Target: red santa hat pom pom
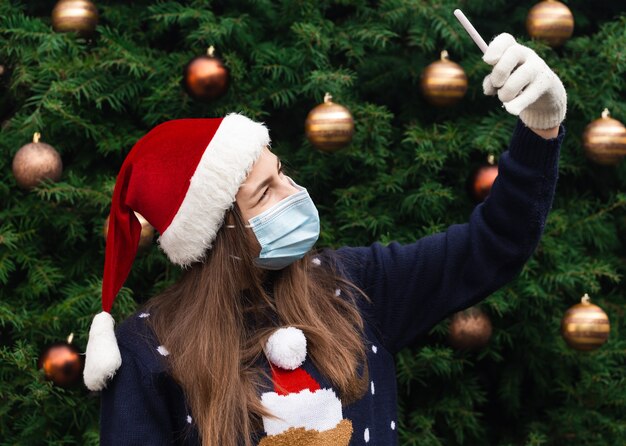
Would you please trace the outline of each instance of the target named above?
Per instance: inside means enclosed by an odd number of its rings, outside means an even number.
[[[279,328],[268,338],[265,348],[265,353],[271,363],[281,368],[289,370],[293,370],[299,367],[304,362],[307,353],[306,346],[306,339],[304,334],[300,329],[293,327]]]

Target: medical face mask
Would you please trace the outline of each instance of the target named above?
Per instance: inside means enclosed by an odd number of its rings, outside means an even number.
[[[306,189],[298,185],[289,178],[290,182],[300,191],[282,200],[260,214],[249,220],[249,226],[253,231],[261,247],[260,255],[254,260],[256,265],[264,269],[277,270],[281,269],[301,258],[313,247],[319,236],[320,225],[318,212]]]

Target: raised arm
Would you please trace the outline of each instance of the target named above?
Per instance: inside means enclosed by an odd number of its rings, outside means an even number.
[[[500,157],[497,177],[486,200],[473,209],[468,223],[452,225],[444,232],[431,235],[405,246],[393,243],[386,247],[378,243],[366,248],[342,248],[335,253],[344,258],[343,266],[349,277],[369,294],[373,301],[371,306],[363,308],[363,312],[375,321],[381,331],[382,341],[392,351],[399,350],[446,316],[475,304],[517,276],[538,244],[553,200],[558,174],[558,160],[565,129],[562,123],[566,115],[567,95],[561,80],[531,48],[519,44],[511,34],[503,33],[493,39],[484,52],[483,60],[494,68],[482,81],[485,95],[497,95],[508,112],[519,117],[508,149]]]
[[[376,243],[368,247],[341,248],[334,252],[346,274],[371,297],[372,305],[363,308],[364,313],[373,320],[382,333],[381,342],[394,353],[410,343],[448,315],[477,303],[516,277],[537,246],[553,201],[558,175],[558,162],[561,144],[566,130],[561,124],[557,138],[546,139],[536,134],[518,120],[508,149],[500,157],[498,175],[486,200],[475,207],[467,223],[451,225],[446,231],[424,237],[411,244],[403,245],[392,243],[387,246]]]

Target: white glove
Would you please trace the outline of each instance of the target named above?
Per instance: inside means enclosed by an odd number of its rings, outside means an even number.
[[[484,95],[497,95],[508,112],[519,117],[527,127],[539,129],[547,129],[557,127],[566,116],[567,97],[565,89],[559,77],[550,69],[542,58],[533,50],[516,42],[515,38],[506,32],[495,37],[488,46],[487,50],[483,56],[483,60],[490,65],[495,65],[491,73],[484,78],[483,85]]]

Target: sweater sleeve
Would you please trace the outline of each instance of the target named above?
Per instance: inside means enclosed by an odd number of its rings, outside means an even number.
[[[450,225],[446,231],[430,235],[405,245],[394,242],[386,246],[376,243],[368,247],[343,247],[334,252],[344,273],[371,298],[372,304],[362,303],[362,312],[378,329],[381,341],[392,354],[413,342],[440,321],[451,314],[474,305],[515,278],[538,245],[554,196],[558,175],[558,162],[561,144],[565,134],[565,126],[561,124],[557,138],[544,139],[527,128],[518,118],[508,149],[502,153],[498,165],[498,175],[487,198],[474,208],[467,223]]]
[[[101,393],[100,430],[100,444],[104,446],[123,445],[127,446],[140,445],[147,445],[151,446],[172,444],[172,437],[173,427],[169,414],[167,400],[153,383],[152,376],[146,372],[139,359],[123,346],[119,345],[123,363],[113,378]]]

